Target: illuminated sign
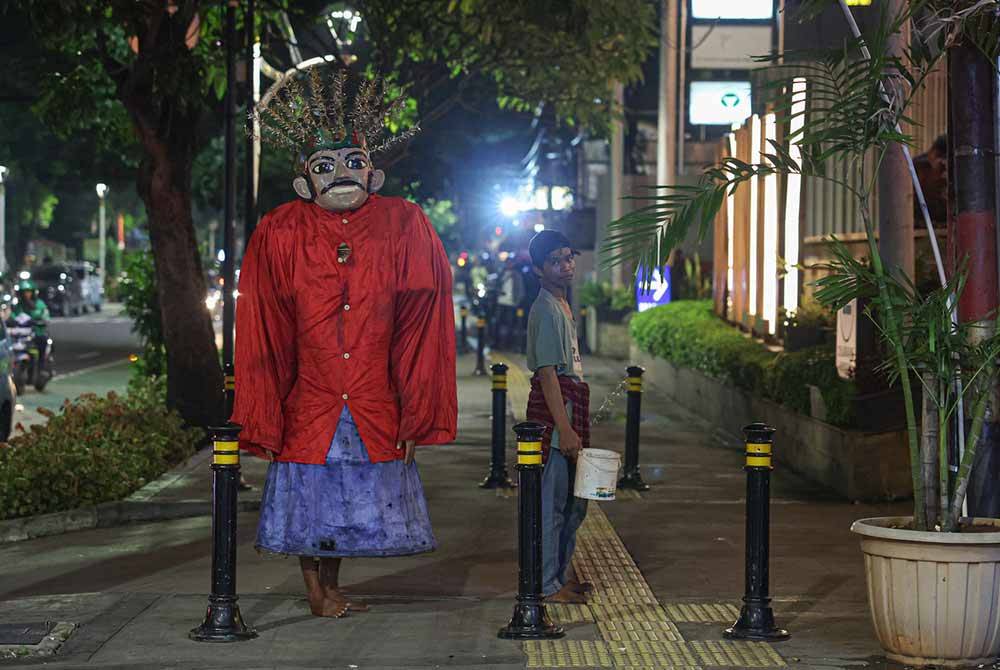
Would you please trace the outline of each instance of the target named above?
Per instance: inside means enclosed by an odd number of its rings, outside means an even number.
[[[772,49],[772,26],[768,24],[743,24],[720,26],[716,23],[691,25],[691,67],[710,69],[750,69],[760,67],[760,63],[754,62],[753,57],[769,53]]]
[[[648,286],[644,288],[645,274],[641,268],[636,277],[635,291],[637,311],[641,312],[671,302],[670,266],[664,266],[664,273],[661,274],[660,270],[653,270]]]
[[[749,81],[693,81],[690,86],[689,105],[689,120],[692,125],[727,125],[740,124],[751,115],[751,87]]]
[[[692,0],[692,17],[696,19],[767,20],[773,18],[774,6],[773,0]]]

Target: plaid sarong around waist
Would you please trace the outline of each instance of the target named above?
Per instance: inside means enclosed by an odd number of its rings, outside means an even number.
[[[579,436],[583,448],[590,448],[589,387],[585,382],[571,377],[560,375],[558,377],[563,403],[571,402],[571,413],[570,420],[572,429]],[[542,437],[543,455],[543,462],[547,462],[553,431],[555,425],[553,417],[546,403],[542,389],[540,377],[536,373],[532,378],[525,419],[543,424],[547,427]]]

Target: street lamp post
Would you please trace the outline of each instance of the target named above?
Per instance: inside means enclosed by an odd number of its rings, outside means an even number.
[[[105,286],[105,269],[106,225],[106,219],[105,200],[109,187],[103,183],[96,184],[96,190],[99,200],[99,243],[98,266],[98,272],[101,287]]]
[[[0,166],[0,275],[4,274],[7,270],[5,240],[5,178],[8,173],[8,168],[4,166]]]

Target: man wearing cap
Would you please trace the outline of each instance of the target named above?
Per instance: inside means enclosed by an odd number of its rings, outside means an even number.
[[[533,269],[542,285],[529,313],[527,331],[527,366],[533,371],[526,418],[547,426],[543,438],[542,523],[543,546],[542,591],[548,601],[564,603],[584,603],[591,586],[567,575],[576,541],[576,533],[586,514],[587,501],[573,496],[575,464],[581,449],[589,446],[589,387],[584,381],[576,327],[566,295],[574,279],[576,252],[564,234],[551,230],[542,230],[528,243]]]

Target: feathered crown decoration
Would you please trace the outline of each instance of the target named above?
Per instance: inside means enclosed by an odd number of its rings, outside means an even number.
[[[383,139],[386,123],[401,111],[406,101],[405,97],[388,98],[386,82],[379,76],[362,80],[353,97],[353,105],[348,109],[347,72],[339,69],[325,81],[319,64],[285,75],[270,88],[257,105],[252,115],[250,132],[272,146],[293,150],[300,155],[313,153],[321,148],[338,149],[357,146],[373,154],[383,153],[396,144],[406,140],[419,132],[419,124],[399,134]]]

